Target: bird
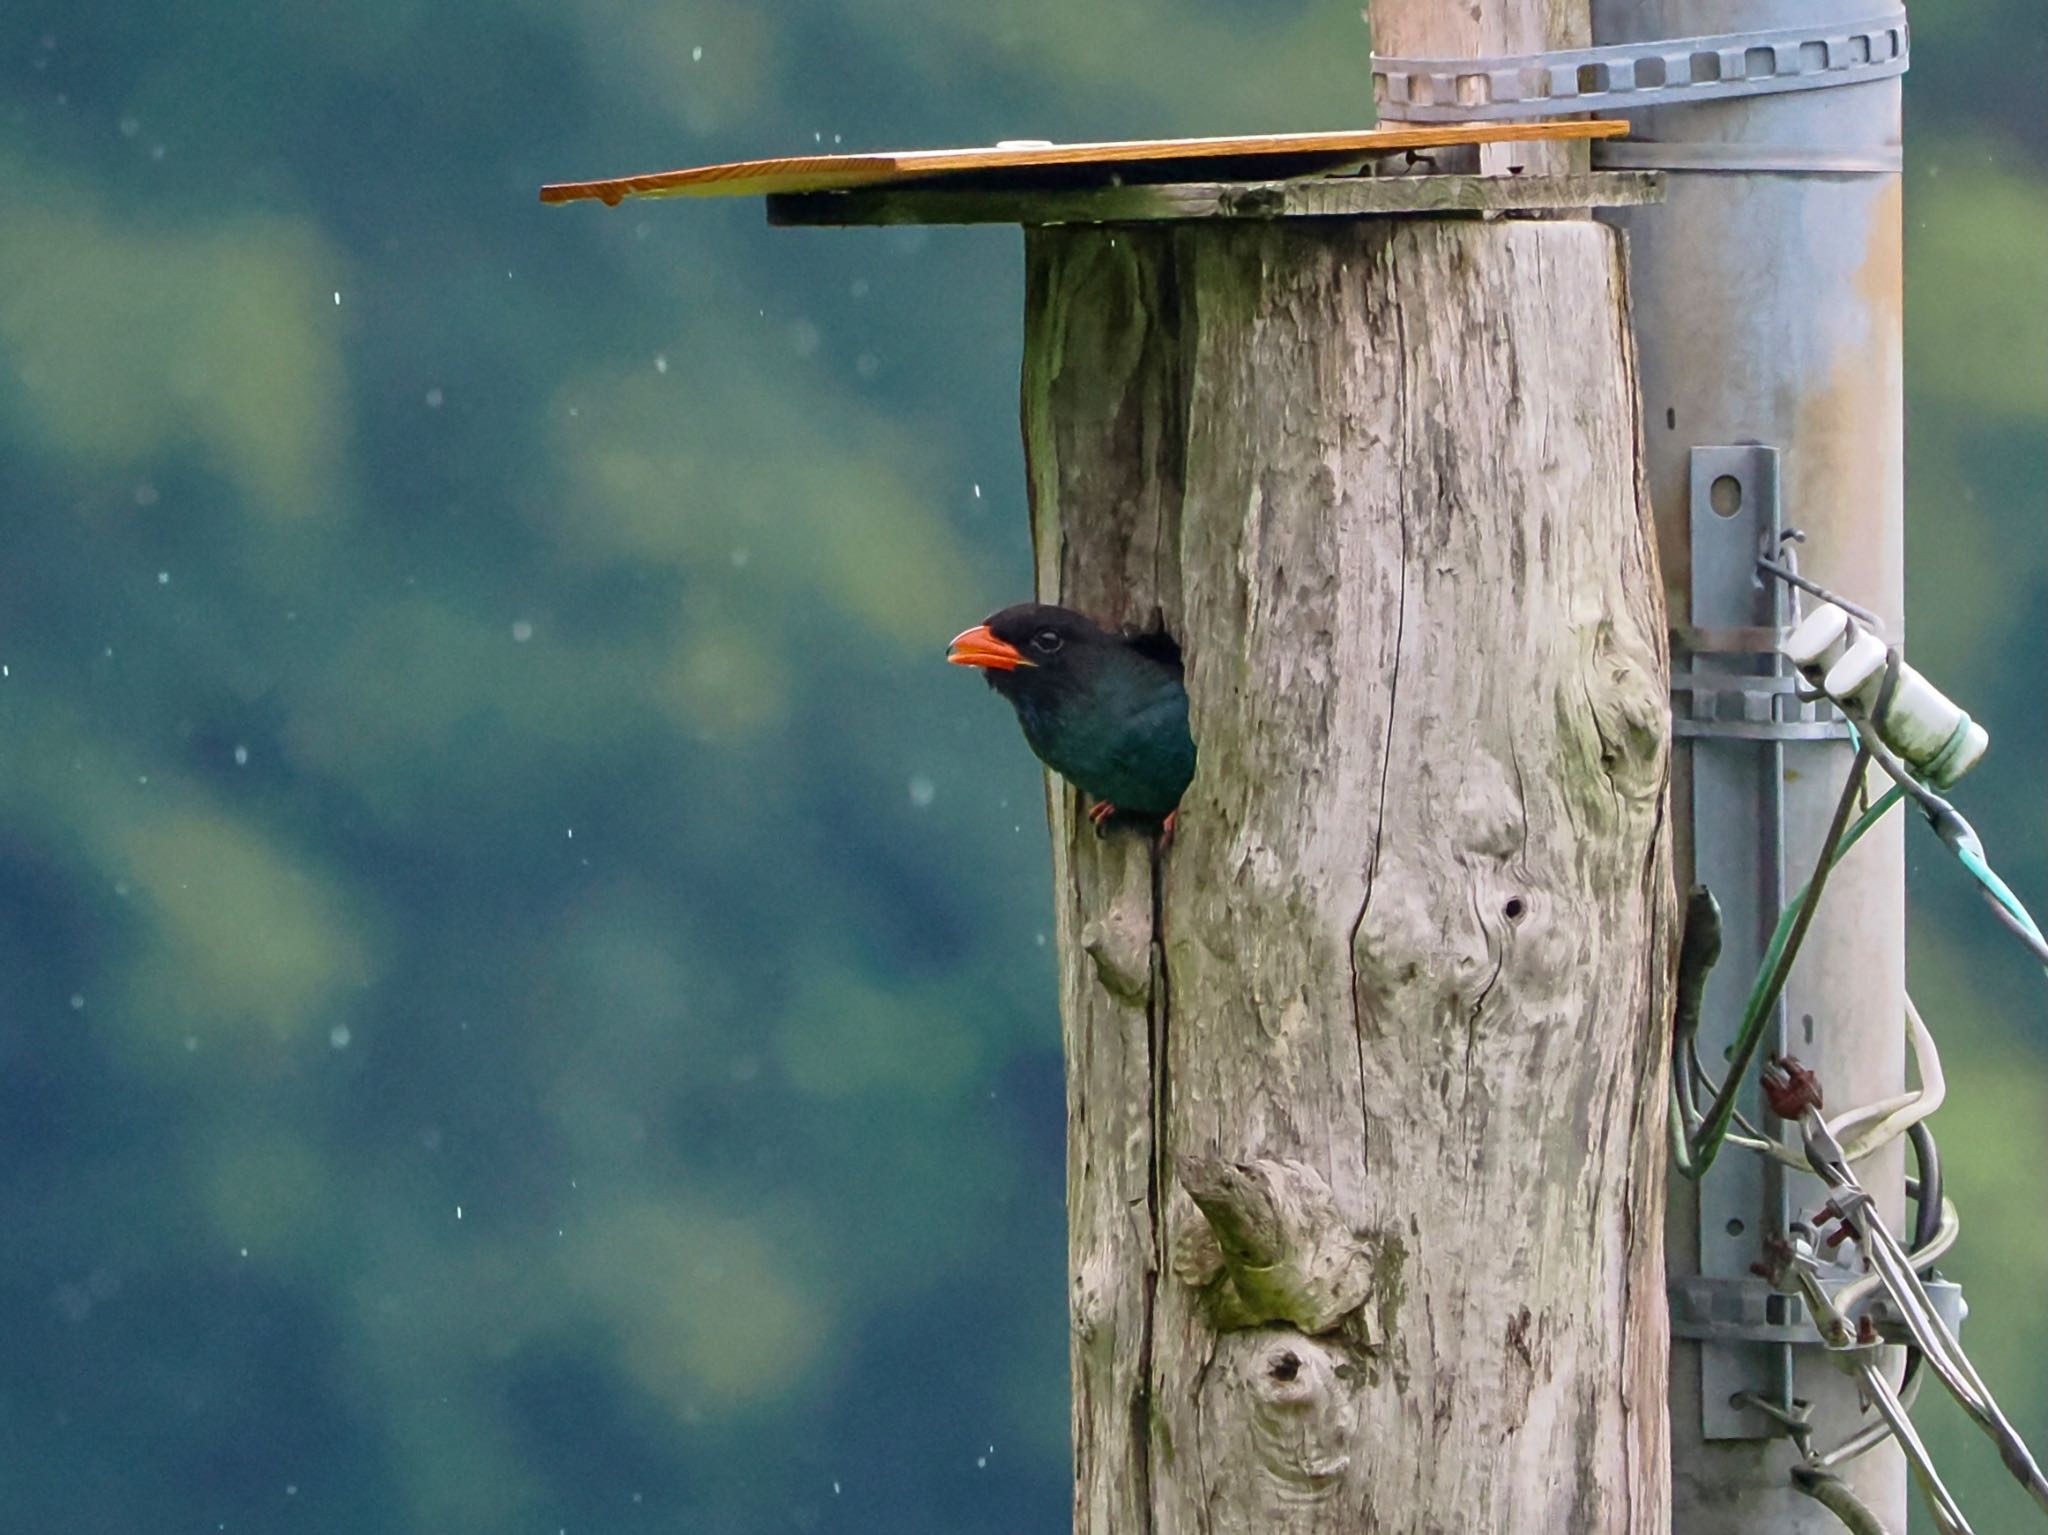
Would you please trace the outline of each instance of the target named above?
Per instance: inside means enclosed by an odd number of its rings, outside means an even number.
[[[1042,762],[1097,802],[1088,813],[1100,834],[1118,814],[1159,824],[1162,845],[1172,837],[1179,803],[1195,772],[1197,757],[1179,647],[1166,633],[1113,633],[1081,613],[1051,604],[1021,603],[1002,609],[950,641],[948,662],[981,668],[990,687],[1012,704],[1029,746]]]

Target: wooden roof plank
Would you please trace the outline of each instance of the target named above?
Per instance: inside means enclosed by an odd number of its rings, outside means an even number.
[[[877,186],[941,175],[970,176],[975,172],[1074,171],[1110,175],[1123,166],[1159,167],[1176,161],[1196,166],[1213,159],[1302,157],[1311,171],[1348,156],[1369,157],[1409,150],[1489,143],[1608,138],[1626,134],[1627,124],[1612,119],[1556,122],[1402,125],[1354,131],[1066,144],[1009,142],[994,147],[799,156],[717,164],[649,174],[543,186],[539,197],[548,204],[592,199],[614,205],[628,197],[745,195],[818,192]]]
[[[809,193],[770,193],[765,201],[771,225],[1014,224],[1126,223],[1171,220],[1479,214],[1566,210],[1643,204],[1663,199],[1664,179],[1657,172],[1598,172],[1555,177],[1444,175],[1314,178],[1262,183],[1168,183],[1073,189],[1027,190],[964,188],[917,183]]]

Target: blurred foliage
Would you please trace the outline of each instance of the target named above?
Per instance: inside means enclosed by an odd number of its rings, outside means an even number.
[[[938,658],[944,638],[1029,582],[1014,408],[1021,262],[1007,231],[769,232],[751,204],[542,210],[539,182],[796,148],[1336,126],[1365,118],[1365,33],[1346,5],[1055,1],[991,8],[912,0],[788,9],[714,0],[240,6],[25,0],[0,25],[0,506],[0,924],[1,1504],[15,1529],[1054,1531],[1067,1514],[1060,1078],[1038,778],[999,708]],[[2047,743],[2030,663],[2048,568],[2048,132],[2037,106],[2048,49],[2029,0],[1922,0],[1908,185],[1914,653],[1969,701],[1999,745],[1964,797],[2019,887],[2048,893],[2037,770]],[[1937,855],[1920,850],[1913,966],[1956,1084],[1944,1129],[1981,1360],[2036,1443],[2048,1441],[2036,1155],[2048,1078],[2038,987]],[[1930,1432],[1988,1533],[2033,1517],[1953,1414],[1929,1411]]]

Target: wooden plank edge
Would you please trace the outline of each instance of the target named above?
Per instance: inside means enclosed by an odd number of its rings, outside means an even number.
[[[1489,143],[1596,140],[1626,136],[1630,125],[1618,119],[1455,124],[1399,125],[1347,133],[1313,133],[1038,145],[948,150],[923,150],[785,157],[716,164],[640,175],[544,185],[538,195],[545,204],[597,199],[613,207],[629,197],[724,196],[822,191],[950,173],[1149,162],[1251,155],[1388,154],[1414,149]]]
[[[989,190],[898,186],[840,191],[769,194],[765,200],[768,223],[783,227],[840,227],[913,224],[1001,224],[1040,225],[1304,217],[1414,216],[1565,211],[1656,203],[1665,197],[1665,175],[1656,171],[1602,171],[1555,177],[1456,175],[1222,183],[1180,183],[1066,190]]]

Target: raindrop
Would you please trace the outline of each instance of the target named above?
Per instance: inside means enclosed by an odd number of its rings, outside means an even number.
[[[119,134],[125,138],[133,138],[139,131],[139,119],[129,116],[120,119],[118,125]]]
[[[654,360],[654,365],[658,374],[665,375],[669,370],[669,362],[665,354],[657,354]]]
[[[157,578],[159,585],[168,585],[170,581],[170,573],[167,571],[159,571]]]
[[[249,760],[249,752],[247,746],[238,744],[234,749],[233,755],[236,766],[246,766]]]
[[[981,499],[983,494],[981,485],[977,483],[973,485],[973,495],[975,499]]]
[[[527,643],[533,636],[533,625],[529,620],[521,619],[511,624],[511,634],[515,643]]]
[[[704,55],[704,48],[700,45],[693,47],[691,56],[693,62],[701,62]]]
[[[429,409],[438,409],[444,404],[445,398],[444,391],[439,387],[431,387],[425,393],[424,400]]]
[[[908,784],[909,797],[913,806],[919,809],[929,808],[935,798],[936,788],[932,779],[922,773],[911,777]]]
[[[344,1024],[339,1024],[330,1029],[329,1040],[331,1048],[340,1052],[348,1047],[352,1038],[351,1030]]]
[[[82,1011],[86,1004],[84,995],[75,993],[69,997],[69,1005],[73,1011]]]

